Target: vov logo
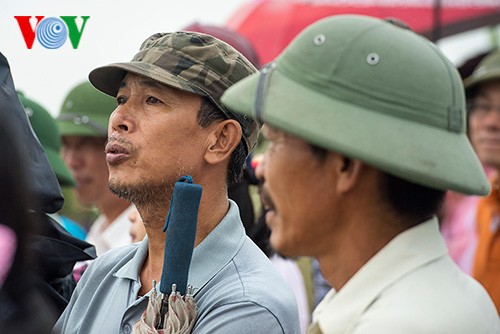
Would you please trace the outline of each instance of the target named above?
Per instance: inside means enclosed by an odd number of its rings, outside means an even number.
[[[74,49],[77,49],[81,39],[86,23],[90,16],[81,16],[83,22],[79,30],[76,23],[77,16],[65,16],[55,17],[35,16],[37,21],[34,28],[30,22],[31,16],[14,16],[18,23],[25,42],[28,49],[32,49],[34,43],[35,37],[42,46],[48,49],[56,49],[61,47],[67,40],[69,35],[70,41]]]

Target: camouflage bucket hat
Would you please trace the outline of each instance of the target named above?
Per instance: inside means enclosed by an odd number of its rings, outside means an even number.
[[[463,193],[484,195],[489,192],[489,184],[481,165],[466,135],[466,124],[464,91],[459,73],[434,44],[413,32],[384,20],[359,15],[340,15],[323,19],[311,25],[299,34],[275,61],[260,72],[237,83],[223,95],[222,102],[237,112],[253,117],[313,144],[362,161],[380,170],[417,184],[440,190],[452,190]]]
[[[23,105],[32,127],[35,133],[43,147],[51,166],[61,186],[74,186],[76,185],[75,181],[66,165],[63,161],[60,156],[61,141],[56,122],[46,109],[39,104],[32,100],[27,98],[22,92],[18,92],[19,99]]]
[[[229,118],[237,120],[241,125],[247,153],[251,151],[257,142],[260,125],[250,117],[234,113],[220,102],[220,98],[226,89],[243,78],[257,71],[255,67],[243,56],[230,45],[209,35],[193,32],[174,32],[172,33],[159,33],[151,36],[143,42],[138,53],[133,57],[132,61],[124,63],[116,63],[94,69],[89,75],[90,82],[98,89],[111,96],[116,96],[120,83],[128,72],[140,75],[181,90],[207,97]]]
[[[466,89],[468,95],[474,91],[477,86],[486,82],[494,80],[500,80],[500,50],[495,50],[481,60],[481,61],[470,76],[464,80],[464,85]]]
[[[109,119],[111,114],[117,106],[116,100],[99,91],[93,87],[90,83],[86,81],[75,86],[67,95],[61,107],[60,113],[56,120],[61,136],[84,136],[101,137],[106,138]]]

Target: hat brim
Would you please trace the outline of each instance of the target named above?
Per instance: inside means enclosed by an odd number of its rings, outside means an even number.
[[[89,75],[89,80],[94,87],[106,94],[113,96],[117,95],[120,85],[127,73],[133,73],[156,81],[171,87],[209,98],[228,118],[235,118],[235,114],[231,110],[227,110],[223,104],[212,96],[201,87],[195,86],[179,76],[174,75],[168,71],[156,65],[140,61],[132,61],[123,63],[116,63],[105,66],[99,67],[91,71]],[[249,141],[247,137],[243,135],[246,150],[248,154],[252,150],[256,143]],[[181,80],[185,80],[185,85],[178,85]],[[236,118],[241,125],[242,121]]]
[[[70,172],[59,155],[59,153],[54,150],[50,148],[46,148],[45,151],[50,164],[52,167],[61,186],[69,186],[73,187],[76,185],[75,181]]]
[[[263,121],[268,124],[319,146],[362,161],[385,172],[417,184],[440,190],[452,190],[467,194],[485,195],[489,193],[490,187],[481,165],[465,133],[456,133],[419,123],[408,121],[401,118],[386,115],[323,95],[287,77],[278,67],[273,71],[268,83],[263,104]],[[222,102],[235,111],[255,118],[256,93],[260,74],[255,74],[240,81],[228,89],[222,97]]]
[[[60,120],[56,120],[57,126],[61,137],[66,136],[82,136],[99,137],[106,138],[108,133],[104,134],[102,133],[91,126],[86,124],[76,124],[71,120],[66,120],[62,121]],[[101,123],[105,123],[109,122],[107,116]]]
[[[467,92],[469,92],[476,88],[478,85],[489,81],[496,80],[500,80],[500,69],[491,69],[482,74],[473,74],[464,80],[464,86]]]
[[[127,73],[132,73],[146,77],[172,87],[178,87],[179,77],[174,76],[160,67],[149,63],[138,61],[130,61],[132,62],[119,63],[115,63],[97,68],[91,71],[89,75],[89,81],[99,90],[109,95],[116,97],[121,83]]]

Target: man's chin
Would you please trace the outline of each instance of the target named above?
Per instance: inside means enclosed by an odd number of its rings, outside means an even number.
[[[133,203],[137,206],[139,205],[157,202],[158,200],[162,200],[169,196],[169,191],[168,187],[164,184],[152,184],[148,183],[134,184],[125,183],[111,178],[108,184],[110,190],[117,196]]]
[[[81,205],[88,207],[95,205],[96,203],[89,199],[85,196],[82,196],[77,193],[76,196],[76,198]]]
[[[130,197],[132,197],[130,188],[122,184],[112,183],[114,182],[109,182],[108,186],[111,191],[117,196],[124,199],[131,201]]]

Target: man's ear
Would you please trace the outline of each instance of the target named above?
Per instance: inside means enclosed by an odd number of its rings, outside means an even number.
[[[361,161],[353,159],[348,158],[342,155],[336,154],[334,158],[334,162],[336,177],[336,188],[338,193],[346,193],[352,190],[360,180],[360,175],[364,165]]]
[[[242,138],[242,130],[240,125],[236,120],[228,119],[212,125],[212,130],[209,137],[206,151],[204,157],[206,162],[210,164],[216,164],[229,158],[234,150],[240,142]]]

